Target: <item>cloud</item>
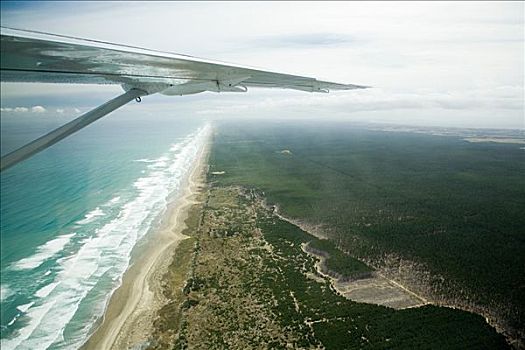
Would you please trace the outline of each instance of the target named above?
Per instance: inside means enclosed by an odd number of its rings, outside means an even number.
[[[36,113],[42,113],[46,112],[46,109],[42,106],[34,106],[31,108],[31,112]]]
[[[33,29],[193,55],[262,68],[273,71],[309,76],[324,80],[376,86],[383,88],[366,91],[324,95],[299,94],[292,91],[272,90],[268,92],[256,89],[242,96],[204,94],[171,100],[162,96],[152,104],[153,97],[144,98],[144,114],[156,108],[160,103],[182,109],[188,114],[227,115],[234,113],[247,117],[263,114],[278,117],[292,113],[305,117],[336,114],[355,117],[361,112],[369,117],[372,113],[398,114],[399,119],[414,120],[424,114],[438,123],[459,119],[478,127],[480,115],[485,114],[486,125],[523,126],[524,46],[524,2],[435,2],[429,3],[407,2],[391,7],[379,2],[255,2],[251,3],[233,2],[129,2],[85,2],[79,3],[29,2],[23,7],[2,7],[2,22],[4,26]],[[121,92],[120,86],[104,86],[1,83],[2,104],[8,106],[43,105],[50,111],[65,109],[65,116],[77,107],[84,111],[97,106]],[[140,107],[129,105],[131,111]],[[171,27],[164,23],[178,23]],[[167,107],[163,113],[170,113]]]
[[[57,107],[56,112],[60,114],[64,113],[64,109],[60,108],[58,108]]]
[[[334,33],[310,33],[308,34],[282,35],[267,36],[250,42],[258,48],[277,48],[320,47],[348,45],[357,41],[349,35]]]
[[[269,97],[253,103],[233,103],[226,101],[218,104],[213,108],[196,113],[200,114],[228,114],[255,110],[259,111],[264,110],[268,111],[276,109],[283,110],[291,108],[306,108],[310,110],[316,109],[329,111],[335,109],[349,113],[368,111],[375,111],[405,109],[416,109],[479,110],[493,109],[522,111],[524,107],[523,94],[523,88],[518,86],[503,86],[492,90],[485,89],[475,90],[467,92],[463,91],[452,91],[448,93],[441,93],[420,91],[407,93],[400,93],[396,91],[379,89],[372,89],[353,92],[333,92],[328,95],[310,95],[287,97]]]
[[[29,112],[36,113],[43,113],[47,111],[43,106],[38,105],[30,108],[21,106],[15,107],[4,107],[0,108],[0,111],[3,112],[25,113]]]

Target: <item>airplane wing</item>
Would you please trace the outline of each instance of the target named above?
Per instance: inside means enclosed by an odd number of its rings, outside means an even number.
[[[6,82],[74,83],[79,84],[117,84],[123,87],[124,93],[72,121],[1,158],[0,172],[45,149],[134,99],[140,102],[141,96],[158,93],[166,95],[187,95],[206,91],[221,92],[246,92],[248,87],[293,89],[310,92],[328,92],[332,90],[347,90],[368,88],[361,85],[334,83],[301,76],[279,73],[224,63],[178,54],[67,36],[1,27],[0,54],[0,81]]]
[[[278,73],[212,61],[189,56],[97,41],[30,31],[25,31],[2,27],[1,38],[1,65],[2,81],[11,82],[31,82],[101,84],[119,84],[129,88],[138,88],[150,93],[161,93],[167,95],[182,95],[206,91],[223,92],[244,92],[249,87],[276,88],[292,89],[311,92],[327,92],[331,90],[345,90],[367,88],[360,85],[335,83],[317,80],[314,78]]]

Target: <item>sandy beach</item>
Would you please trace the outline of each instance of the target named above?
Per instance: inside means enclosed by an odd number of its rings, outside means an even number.
[[[184,229],[188,210],[195,201],[195,197],[202,187],[204,182],[204,172],[206,168],[209,146],[207,142],[199,152],[198,157],[181,188],[180,192],[169,205],[157,230],[149,233],[146,241],[133,252],[132,263],[124,275],[121,286],[114,292],[107,307],[101,324],[84,345],[81,349],[126,349],[132,347],[139,347],[145,345],[152,330],[153,322],[157,311],[166,301],[161,292],[161,281],[171,261],[175,250],[180,241],[186,238],[182,233]]]

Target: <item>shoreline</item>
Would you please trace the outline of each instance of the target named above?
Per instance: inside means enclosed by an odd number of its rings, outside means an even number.
[[[130,265],[123,276],[121,285],[115,290],[110,298],[98,327],[86,340],[80,349],[118,349],[141,345],[146,345],[153,329],[153,322],[157,312],[166,301],[161,291],[162,277],[166,272],[178,244],[187,237],[182,234],[189,208],[194,204],[194,198],[203,185],[203,177],[209,151],[210,143],[208,135],[182,185],[180,193],[171,198],[166,210],[162,217],[160,226],[148,235],[145,241],[138,243],[134,250]]]

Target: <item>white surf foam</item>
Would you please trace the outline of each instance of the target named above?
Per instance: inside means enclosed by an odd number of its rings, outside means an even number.
[[[14,324],[20,315],[21,314],[18,314],[6,325],[10,326]]]
[[[84,219],[77,221],[77,224],[82,225],[84,225],[93,222],[97,217],[104,216],[105,214],[100,207],[96,207],[95,209],[85,215]]]
[[[117,196],[111,199],[111,200],[104,204],[104,206],[111,206],[118,203],[119,201],[120,203],[121,197],[119,196]]]
[[[33,302],[31,302],[29,303],[17,306],[16,308],[21,312],[24,313],[35,303]]]
[[[49,310],[53,305],[49,304],[25,310],[31,312],[29,317],[30,321],[28,325],[18,330],[16,337],[11,339],[0,339],[1,348],[4,350],[16,349],[22,342],[28,339],[41,321],[43,317]],[[49,346],[44,346],[38,343],[38,339],[32,346],[22,346],[23,349],[45,349]],[[34,304],[30,303],[32,305]]]
[[[41,296],[36,305],[27,310],[25,317],[28,324],[10,339],[1,339],[2,350],[14,349],[20,346],[24,348],[46,348],[52,345],[58,348],[78,348],[90,330],[91,324],[80,320],[75,324],[77,332],[64,340],[64,329],[73,318],[83,300],[91,289],[95,287],[102,277],[120,282],[122,275],[129,265],[132,250],[137,241],[146,234],[157,216],[166,208],[168,195],[179,187],[183,177],[191,166],[209,131],[207,127],[200,130],[197,134],[183,142],[178,153],[170,152],[151,163],[158,166],[152,168],[142,177],[136,180],[133,185],[137,194],[135,198],[124,204],[118,216],[96,231],[94,235],[84,241],[79,250],[72,256],[60,259],[61,270],[57,275],[53,287],[47,286],[35,293]],[[100,305],[105,305],[116,285],[112,285],[112,290],[106,291],[104,300],[98,300],[96,305],[91,305],[88,310],[104,310]],[[102,315],[82,315],[84,319]]]
[[[2,302],[6,300],[11,296],[15,293],[14,292],[8,285],[4,284],[0,285],[0,302]]]
[[[44,298],[48,296],[59,284],[61,282],[53,282],[55,283],[51,283],[43,287],[36,292],[35,291],[35,296],[39,298]]]
[[[155,159],[151,159],[143,158],[144,159],[139,159],[134,160],[132,161],[136,162],[151,163],[156,161]]]
[[[151,163],[153,164],[148,165],[147,168],[152,169],[165,168],[170,160],[167,156],[162,156]]]
[[[37,248],[36,253],[30,257],[24,258],[12,264],[11,268],[15,270],[20,270],[33,269],[39,266],[47,260],[51,258],[56,254],[63,250],[65,246],[69,243],[71,238],[76,234],[73,233],[71,234],[61,235],[54,239],[45,243]]]
[[[176,152],[180,150],[181,148],[181,143],[179,143],[172,145],[172,147],[170,148],[170,152]]]

